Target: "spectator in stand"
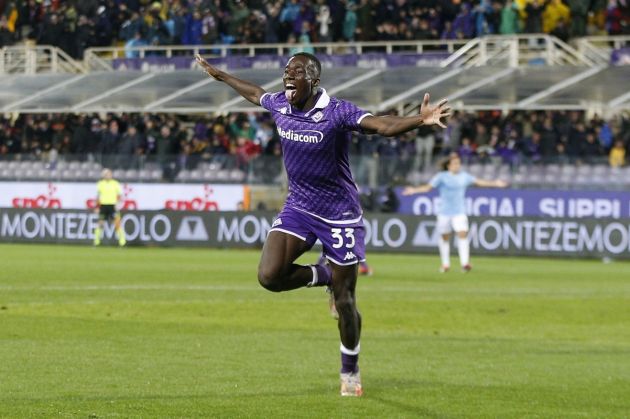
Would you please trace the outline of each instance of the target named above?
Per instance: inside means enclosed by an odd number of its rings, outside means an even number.
[[[352,42],[355,38],[355,34],[357,27],[357,22],[358,18],[355,9],[356,9],[354,1],[350,0],[347,3],[345,15],[343,25],[343,40],[348,42]]]
[[[542,16],[544,9],[544,4],[539,0],[533,0],[530,2],[528,2],[525,8],[525,11],[527,15],[525,23],[525,28],[524,32],[531,34],[542,33]]]
[[[119,157],[120,166],[125,169],[134,168],[138,167],[139,163],[138,159],[143,153],[143,140],[141,135],[138,131],[136,126],[132,124],[129,124],[127,130],[120,140],[117,150]]]
[[[414,170],[420,170],[425,171],[430,169],[435,145],[435,129],[431,126],[424,126],[419,128],[416,131],[414,142],[415,158],[413,166]]]
[[[570,11],[568,7],[560,0],[550,0],[545,7],[542,16],[542,28],[544,33],[550,33],[554,31],[560,21],[565,22],[570,19]]]
[[[133,38],[128,41],[125,45],[125,58],[137,58],[141,57],[140,50],[135,49],[135,48],[147,46],[149,44],[142,38],[142,34],[138,31]]]
[[[476,159],[476,152],[471,141],[469,137],[463,137],[461,144],[456,150],[456,152],[460,157],[463,163],[466,165],[473,163]]]
[[[531,136],[524,141],[523,148],[523,153],[524,161],[528,164],[532,164],[539,163],[541,160],[540,143],[541,139],[541,135],[539,131],[534,131]]]
[[[511,0],[507,0],[501,10],[501,18],[499,32],[500,34],[507,35],[515,34],[520,32],[520,23],[519,16],[518,5]]]
[[[457,39],[468,39],[473,37],[475,28],[473,16],[470,12],[471,7],[469,3],[463,3],[460,10],[460,13],[458,14],[453,22],[452,27],[453,31],[457,34]]]
[[[9,29],[9,25],[6,16],[0,16],[0,48],[3,47],[12,45],[15,41],[15,34]]]
[[[476,36],[481,36],[496,33],[496,28],[494,25],[495,20],[493,15],[495,11],[492,4],[490,0],[480,0],[480,2],[475,8],[473,13],[475,17],[476,25]]]
[[[570,33],[571,37],[581,37],[586,35],[586,30],[588,13],[589,9],[589,0],[566,0],[570,10],[571,24]]]
[[[558,135],[554,127],[552,118],[548,116],[544,120],[542,128],[540,130],[540,151],[542,162],[546,164],[554,161],[555,154]]]
[[[583,163],[592,164],[599,162],[602,155],[602,149],[597,139],[593,130],[589,130],[586,134],[585,142],[582,144],[580,156]]]
[[[323,0],[318,0],[317,13],[315,18],[316,24],[316,42],[331,42],[332,40],[331,30],[330,26],[332,23],[330,12],[330,8],[325,4]],[[367,0],[364,0],[361,2],[367,4]],[[362,26],[362,28],[366,29],[365,25]],[[368,13],[366,16],[370,16]]]
[[[586,141],[586,129],[584,123],[579,120],[571,130],[568,137],[567,146],[567,153],[571,162],[572,163],[576,163],[579,159],[582,154],[582,149],[583,145]]]
[[[625,162],[626,148],[622,140],[617,139],[614,144],[614,145],[611,149],[609,155],[609,165],[612,167],[620,167],[625,166]]]
[[[203,29],[203,19],[201,13],[197,10],[193,11],[188,13],[185,18],[186,20],[185,31],[183,32],[181,40],[183,44],[188,45],[202,45]]]

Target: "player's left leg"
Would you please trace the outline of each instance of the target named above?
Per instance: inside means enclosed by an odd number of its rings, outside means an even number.
[[[457,235],[457,244],[461,267],[463,272],[469,272],[472,268],[470,262],[470,247],[468,239],[468,232],[469,228],[468,223],[468,219],[466,215],[458,215],[453,218],[453,228]]]
[[[362,396],[362,388],[358,363],[360,347],[361,317],[356,305],[356,297],[355,293],[358,271],[358,264],[344,266],[331,262],[332,272],[332,284],[334,300],[339,317],[338,321],[341,343],[341,369],[340,373],[341,383],[341,396]]]
[[[124,230],[122,227],[121,222],[121,218],[120,213],[116,212],[115,216],[114,217],[114,221],[115,231],[118,238],[119,246],[125,246],[126,242],[126,238]]]

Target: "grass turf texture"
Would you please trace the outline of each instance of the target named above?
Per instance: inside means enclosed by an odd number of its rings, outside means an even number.
[[[475,268],[471,274],[437,274],[438,255],[369,255],[376,276],[359,280],[358,301],[364,320],[361,360],[365,396],[360,400],[338,396],[339,340],[335,324],[327,312],[327,296],[321,288],[274,294],[259,288],[255,277],[259,252],[230,250],[107,248],[0,244],[0,417],[148,417],[366,418],[431,417],[569,418],[574,417],[620,418],[630,416],[630,264],[620,262],[472,257]]]

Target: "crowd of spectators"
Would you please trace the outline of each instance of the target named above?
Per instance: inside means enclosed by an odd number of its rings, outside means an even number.
[[[98,160],[107,166],[126,169],[142,167],[149,162],[160,165],[164,170],[164,177],[172,180],[181,169],[194,170],[201,163],[212,163],[216,168],[239,169],[245,172],[255,171],[265,178],[258,181],[271,181],[282,172],[280,140],[268,113],[235,113],[224,116],[180,117],[173,115],[139,114],[108,115],[102,118],[97,115],[54,114],[50,115],[21,115],[14,119],[0,119],[0,159],[40,160],[52,163],[61,159]],[[596,115],[589,118],[581,111],[536,111],[503,113],[486,111],[474,113],[455,112],[444,131],[426,127],[397,138],[386,138],[375,135],[354,134],[350,148],[357,178],[364,179],[367,161],[380,165],[379,172],[382,179],[403,178],[412,171],[433,171],[435,160],[450,152],[458,152],[465,164],[505,164],[516,168],[522,165],[567,164],[608,164],[612,166],[623,166],[630,151],[630,119],[627,115],[605,120]]]
[[[593,34],[630,34],[630,0],[341,0],[158,0],[0,0],[0,47],[27,39],[61,48],[76,58],[81,58],[85,49],[92,46],[197,45],[206,44],[363,41],[386,40],[466,39],[487,34],[549,33],[565,39]]]

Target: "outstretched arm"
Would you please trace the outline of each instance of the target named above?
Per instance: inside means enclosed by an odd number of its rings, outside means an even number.
[[[260,105],[260,99],[265,92],[263,88],[250,82],[242,80],[227,73],[222,71],[210,64],[198,54],[196,53],[195,58],[197,62],[207,74],[217,80],[225,83],[231,87],[244,98],[255,105]]]
[[[406,196],[418,193],[425,193],[430,191],[434,188],[429,184],[425,184],[414,187],[410,187],[412,186],[407,187],[403,190],[402,194]]]
[[[498,179],[496,180],[491,180],[475,179],[474,184],[475,186],[482,187],[504,188],[508,186],[507,182]]]
[[[384,136],[395,136],[409,131],[418,128],[423,125],[431,125],[436,124],[443,128],[447,127],[442,123],[442,119],[450,116],[450,109],[447,105],[448,101],[444,99],[432,107],[429,103],[429,94],[425,93],[421,106],[419,115],[405,117],[393,116],[368,116],[362,119],[360,124],[363,130],[369,133],[377,133]]]

